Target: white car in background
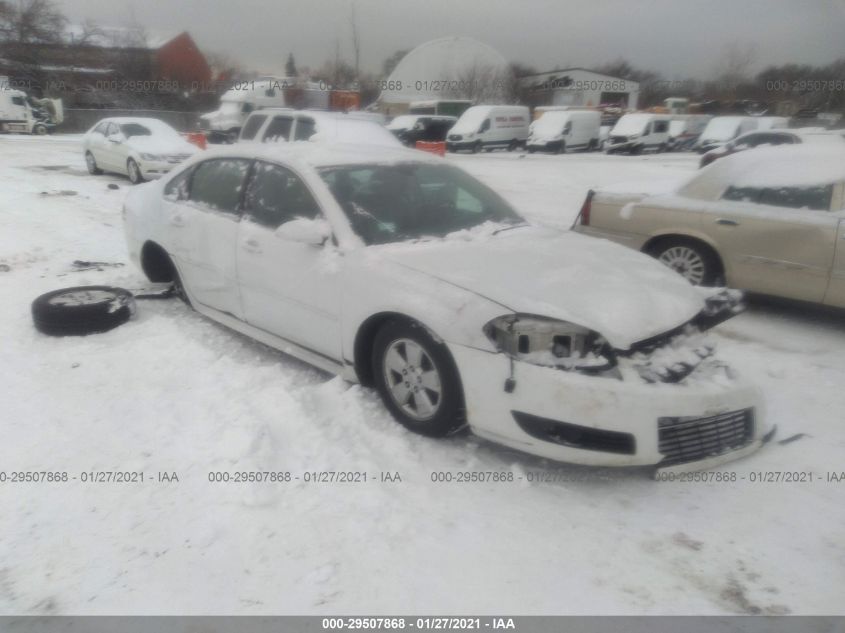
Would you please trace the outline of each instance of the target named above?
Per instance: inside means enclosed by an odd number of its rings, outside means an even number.
[[[251,113],[244,124],[237,140],[240,143],[272,143],[302,141],[309,141],[325,143],[336,143],[378,145],[390,147],[401,147],[401,143],[382,125],[372,119],[371,113],[361,112],[346,113],[303,110],[302,111],[286,108],[266,108]]]
[[[185,140],[175,129],[158,119],[144,118],[114,117],[101,120],[83,137],[83,146],[86,163],[89,173],[94,174],[109,172],[128,176],[133,184],[161,177],[177,165],[198,152],[199,148]]]
[[[199,312],[231,328],[351,381],[375,387],[392,415],[410,431],[443,437],[466,425],[479,436],[533,454],[564,461],[600,465],[658,465],[692,470],[747,454],[770,437],[758,391],[718,361],[702,330],[736,308],[731,296],[695,287],[651,258],[608,242],[528,224],[497,193],[448,161],[409,149],[308,143],[257,144],[242,143],[207,152],[160,181],[131,190],[124,207],[125,226],[131,259],[155,282],[172,282],[177,292]]]

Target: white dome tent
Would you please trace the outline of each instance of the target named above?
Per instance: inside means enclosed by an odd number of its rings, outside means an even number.
[[[383,109],[390,108],[395,114],[405,110],[412,101],[443,99],[467,99],[479,103],[501,104],[506,99],[509,77],[508,63],[502,55],[486,44],[468,37],[454,36],[432,40],[418,46],[405,55],[385,82],[379,101]]]

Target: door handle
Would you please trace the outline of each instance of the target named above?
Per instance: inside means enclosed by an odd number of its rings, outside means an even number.
[[[720,218],[715,221],[716,224],[728,226],[738,226],[740,223],[736,221],[728,219],[727,219]]]
[[[255,254],[259,254],[262,252],[258,241],[253,239],[247,239],[244,243],[243,250],[249,253]]]

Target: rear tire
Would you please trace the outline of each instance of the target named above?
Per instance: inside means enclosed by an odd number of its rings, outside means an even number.
[[[442,437],[454,432],[464,425],[465,413],[461,383],[454,361],[445,345],[436,341],[422,325],[395,319],[385,324],[376,335],[371,356],[372,370],[376,387],[385,405],[398,422],[413,432],[432,437]]]
[[[47,134],[48,130],[46,126],[42,124],[36,124],[33,129],[33,134],[38,136],[45,135]]]
[[[514,151],[518,148],[519,144],[517,140],[513,139],[509,144],[507,147],[507,151],[509,152],[513,152]]]

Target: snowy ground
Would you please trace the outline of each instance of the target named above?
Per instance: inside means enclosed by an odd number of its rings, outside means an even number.
[[[717,329],[723,355],[763,386],[780,441],[721,471],[738,473],[736,483],[658,483],[639,470],[618,473],[560,466],[516,454],[465,436],[441,442],[411,435],[392,421],[371,390],[352,387],[206,320],[176,301],[141,302],[137,319],[105,335],[65,339],[42,336],[32,328],[28,306],[34,297],[56,287],[105,283],[140,289],[146,281],[127,261],[119,212],[129,183],[115,176],[88,177],[76,139],[0,137],[0,404],[0,471],[67,471],[72,478],[91,471],[144,471],[145,483],[0,483],[0,613],[135,614],[405,613],[620,614],[754,613],[845,614],[845,482],[827,482],[827,473],[845,471],[845,315],[811,307],[757,301],[749,312]],[[496,154],[449,158],[489,182],[534,220],[568,227],[589,187],[624,181],[639,185],[681,178],[695,170],[696,156],[530,155]],[[257,484],[209,483],[209,471],[398,471],[402,482]],[[554,471],[589,479],[572,483],[435,484],[432,471],[511,470],[524,474]],[[750,483],[751,471],[810,471],[820,478],[811,483]],[[75,272],[73,260],[119,263],[125,266]],[[179,483],[149,481],[159,472],[178,473]]]

